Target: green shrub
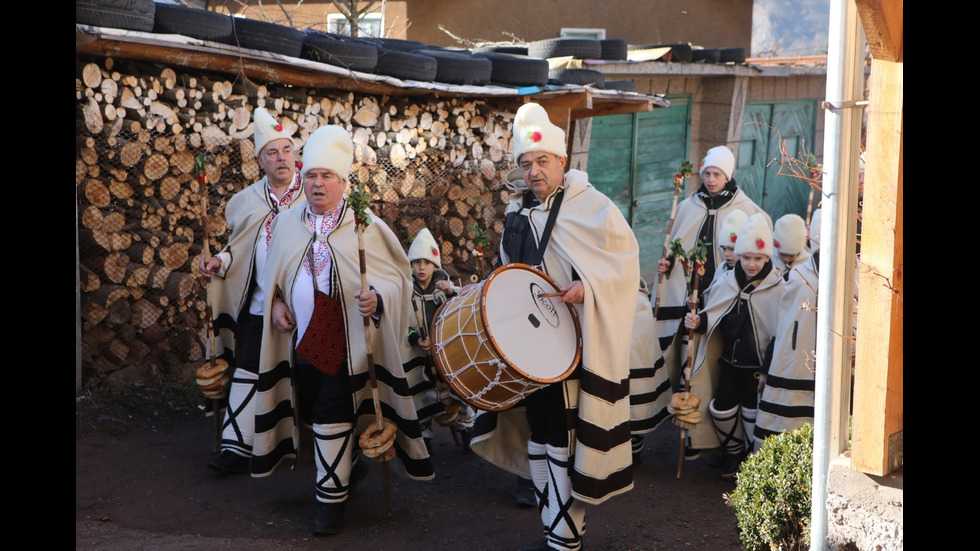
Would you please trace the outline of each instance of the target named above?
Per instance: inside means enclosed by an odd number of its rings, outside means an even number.
[[[743,463],[737,476],[735,492],[725,496],[729,505],[734,509],[740,540],[744,549],[751,551],[791,551],[808,549],[810,530],[813,446],[813,427],[805,425],[794,431],[773,436],[764,440],[760,449]]]

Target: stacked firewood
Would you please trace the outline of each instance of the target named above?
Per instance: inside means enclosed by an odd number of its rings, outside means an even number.
[[[227,79],[217,75],[132,61],[117,62],[110,58],[77,59],[76,182],[84,376],[101,377],[123,370],[176,369],[203,361],[207,352],[207,305],[204,282],[196,270],[206,230],[212,251],[220,250],[231,231],[223,216],[226,200],[262,176],[254,152],[252,111],[257,105],[268,108],[301,145],[320,124],[338,124],[350,130],[356,144],[351,181],[367,183],[374,209],[402,239],[406,249],[419,230],[427,226],[441,243],[444,267],[457,282],[487,269],[500,238],[507,195],[501,179],[510,165],[511,115],[496,111],[483,100],[426,97],[383,97],[254,83],[243,77]],[[205,154],[208,185],[201,185],[195,171],[195,157]],[[478,254],[474,238],[485,233],[489,240],[486,260]],[[208,193],[206,220],[202,213],[202,193]]]

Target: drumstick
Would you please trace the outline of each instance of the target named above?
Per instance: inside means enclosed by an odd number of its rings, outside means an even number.
[[[544,293],[538,294],[537,297],[540,298],[549,298],[562,297],[566,294],[563,290],[562,292]]]

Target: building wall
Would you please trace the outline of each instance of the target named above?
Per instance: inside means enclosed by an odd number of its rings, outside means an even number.
[[[631,44],[691,43],[707,47],[743,47],[748,51],[751,45],[752,15],[753,0],[698,0],[681,5],[675,0],[614,0],[610,2],[546,0],[531,3],[521,0],[454,0],[450,3],[443,0],[384,1],[386,37],[409,39],[442,46],[468,46],[457,41],[452,36],[475,42],[533,41],[559,37],[562,28],[605,28],[607,38],[624,38]],[[256,0],[208,0],[208,9],[239,14],[250,18],[270,20],[300,28],[323,28],[328,13],[338,13],[330,0],[307,0],[303,2],[282,2],[281,6]]]

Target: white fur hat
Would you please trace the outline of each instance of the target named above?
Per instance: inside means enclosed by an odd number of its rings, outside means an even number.
[[[350,133],[345,129],[339,126],[328,125],[317,128],[309,137],[303,149],[301,176],[305,177],[306,172],[312,168],[332,170],[342,178],[347,180],[353,161],[353,143]]]
[[[728,147],[721,145],[709,149],[706,155],[701,161],[699,169],[699,175],[703,175],[704,170],[709,167],[715,167],[723,172],[728,180],[732,179],[735,166],[735,158],[733,153]]]
[[[441,255],[437,244],[431,233],[427,228],[423,228],[417,235],[411,245],[408,254],[408,258],[410,262],[421,259],[429,260],[434,263],[437,267],[441,268]]]
[[[552,153],[560,157],[567,157],[567,147],[565,134],[563,130],[551,122],[546,111],[541,105],[534,103],[526,103],[517,110],[513,125],[514,153],[514,159],[515,163],[519,162],[520,157],[523,153],[531,151],[540,151]]]
[[[783,254],[796,255],[804,250],[806,243],[806,225],[804,220],[799,216],[795,214],[787,214],[779,218],[775,223],[773,233],[773,245],[778,253]]]
[[[748,218],[743,226],[738,232],[738,238],[735,245],[735,253],[738,255],[756,253],[772,257],[773,250],[772,243],[772,235],[773,235],[768,216],[762,213],[756,213]]]
[[[821,209],[818,208],[812,213],[811,218],[809,232],[810,247],[812,252],[820,249],[820,236],[821,214]]]
[[[291,136],[285,132],[283,127],[264,107],[259,107],[254,110],[253,117],[254,127],[255,155],[258,156],[265,145],[271,141],[279,139],[289,139],[295,148],[295,144]]]
[[[718,246],[734,248],[738,236],[738,232],[744,224],[749,216],[743,211],[736,209],[731,212],[723,219],[719,233],[715,238]]]

